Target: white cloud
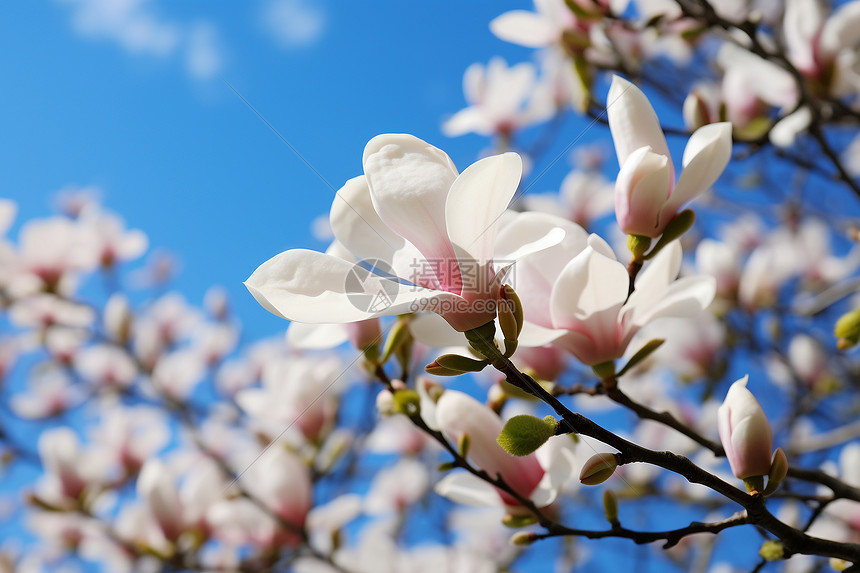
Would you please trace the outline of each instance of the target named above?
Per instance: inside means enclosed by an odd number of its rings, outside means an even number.
[[[214,25],[207,23],[183,24],[169,20],[155,10],[150,0],[56,0],[71,7],[71,23],[74,30],[83,37],[106,40],[115,43],[128,52],[137,55],[141,54],[168,58],[183,53],[188,72],[196,79],[208,79],[221,69],[221,52]]]
[[[216,32],[213,25],[204,22],[196,24],[189,30],[185,60],[188,71],[193,77],[203,80],[208,79],[219,73],[222,65],[222,59]]]
[[[269,0],[264,6],[261,17],[264,29],[284,48],[297,48],[311,45],[321,38],[325,28],[326,20],[325,14],[321,8],[307,0]]]

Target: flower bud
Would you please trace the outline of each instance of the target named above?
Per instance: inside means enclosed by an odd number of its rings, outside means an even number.
[[[615,525],[619,523],[618,518],[618,503],[617,498],[613,491],[607,488],[603,493],[603,504],[605,516],[607,520],[610,524]]]
[[[615,454],[607,453],[600,453],[593,456],[587,460],[582,469],[579,478],[581,483],[585,485],[597,485],[604,482],[611,477],[618,465],[617,459]]]
[[[840,317],[837,321],[834,329],[834,333],[837,338],[837,345],[840,350],[844,350],[857,345],[860,340],[860,307]]]
[[[522,304],[518,296],[514,290],[510,285],[504,285],[500,287],[499,298],[499,305],[498,316],[501,329],[505,340],[516,341],[522,329],[524,321],[524,317]]]
[[[529,546],[537,540],[537,534],[534,532],[530,532],[522,531],[516,533],[512,535],[509,541],[511,545],[516,546]]]
[[[440,356],[436,359],[435,363],[444,368],[462,373],[471,372],[478,372],[484,369],[489,364],[485,361],[476,360],[471,358],[453,354],[446,354]]]
[[[376,406],[379,413],[384,416],[388,416],[395,413],[395,403],[393,394],[387,389],[383,389],[376,397]]]
[[[420,411],[420,395],[414,390],[408,389],[398,391],[393,395],[394,401],[394,408],[395,412],[411,416],[417,415]]]
[[[778,448],[774,453],[773,458],[768,476],[767,486],[763,493],[766,497],[776,491],[776,490],[787,474],[788,468],[788,463],[786,455],[782,449]]]
[[[720,438],[733,473],[737,478],[745,480],[749,478],[768,475],[771,467],[772,435],[770,425],[763,411],[754,396],[746,387],[748,376],[733,383],[718,411],[718,426]]]
[[[515,528],[525,527],[538,522],[537,518],[531,514],[517,515],[507,514],[503,517],[502,522],[506,527]]]
[[[760,556],[767,561],[774,561],[784,559],[784,547],[781,541],[770,540],[763,543],[759,551]]]

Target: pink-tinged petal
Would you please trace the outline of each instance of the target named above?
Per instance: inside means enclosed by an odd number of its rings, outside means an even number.
[[[488,157],[473,164],[461,173],[453,183],[448,196],[445,214],[447,223],[448,234],[453,245],[462,270],[463,296],[487,289],[488,272],[492,274],[492,261],[495,241],[500,219],[517,189],[522,172],[522,161],[517,153],[506,153],[501,155]]]
[[[343,324],[311,324],[296,322],[289,324],[286,335],[287,343],[291,348],[311,350],[328,349],[336,347],[346,342],[349,338],[347,330]]]
[[[330,224],[335,237],[353,256],[363,260],[379,259],[390,263],[395,251],[403,247],[405,240],[390,229],[381,219],[374,208],[365,176],[351,178],[337,193],[330,210]]]
[[[449,157],[441,150],[413,136],[404,134],[385,134],[373,138],[366,146],[363,159],[364,168],[374,207],[380,218],[391,230],[413,244],[428,261],[437,261],[443,276],[438,277],[446,290],[459,293],[459,274],[455,265],[444,264],[456,258],[449,240],[445,215],[448,193],[458,174]]]
[[[619,164],[622,167],[633,152],[643,147],[650,147],[652,152],[666,157],[670,170],[669,180],[674,181],[674,170],[666,141],[656,113],[642,91],[632,83],[618,76],[614,75],[607,98],[607,117],[615,146]]]
[[[259,266],[244,284],[263,307],[280,317],[306,323],[344,323],[424,309],[431,304],[443,308],[442,301],[451,299],[462,300],[457,295],[401,284],[385,278],[356,271],[356,265],[339,258],[309,250],[297,249],[281,253]]]
[[[740,479],[745,479],[750,477],[768,475],[771,463],[772,445],[772,432],[768,421],[758,402],[746,386],[749,377],[745,377],[732,384],[723,403],[718,411],[718,425],[721,441],[727,454],[734,475]]]
[[[468,436],[470,443],[468,456],[475,464],[492,476],[499,474],[511,488],[526,497],[530,495],[541,480],[544,472],[534,454],[520,457],[513,456],[500,447],[496,440],[503,427],[501,419],[489,408],[466,394],[448,389],[437,401],[436,414],[436,421],[446,438],[457,444],[464,436]],[[499,495],[506,504],[517,505],[516,500],[500,490]]]
[[[559,39],[558,30],[553,22],[539,14],[521,10],[515,10],[504,13],[492,20],[489,25],[492,33],[502,40],[527,47],[534,48],[545,47]]]
[[[672,169],[667,157],[653,152],[647,146],[633,152],[623,164],[616,181],[615,196],[616,219],[622,231],[627,234],[634,234],[654,237],[660,235],[665,225],[661,220],[660,215],[669,195],[672,183]]]
[[[818,66],[816,60],[816,45],[825,17],[824,8],[818,0],[790,0],[786,3],[783,21],[783,34],[789,58],[794,66],[805,73],[816,73]]]
[[[764,59],[730,42],[725,42],[718,53],[717,62],[720,67],[742,76],[746,81],[746,85],[762,100],[770,105],[786,109],[791,109],[796,105],[799,95],[795,80],[788,71],[774,63]]]
[[[476,476],[465,472],[453,472],[443,477],[434,487],[434,491],[438,494],[460,504],[484,507],[498,507],[500,503],[499,496],[495,488]]]
[[[731,158],[732,144],[732,125],[726,121],[701,127],[690,138],[685,149],[683,160],[684,167],[677,184],[663,211],[665,225],[683,205],[712,186],[720,176]]]
[[[860,3],[855,1],[844,4],[834,11],[824,24],[820,37],[820,48],[819,59],[826,61],[831,61],[841,49],[850,49],[860,41]]]

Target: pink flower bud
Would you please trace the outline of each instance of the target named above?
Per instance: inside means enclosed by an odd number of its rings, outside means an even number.
[[[757,400],[746,387],[748,375],[733,384],[729,390],[724,402],[718,411],[718,424],[719,434],[733,473],[739,479],[768,475],[771,465],[772,443],[772,432],[768,421]]]

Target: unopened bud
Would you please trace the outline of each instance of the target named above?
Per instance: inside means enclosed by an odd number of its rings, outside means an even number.
[[[530,532],[522,531],[516,533],[512,535],[509,541],[511,545],[516,546],[529,546],[537,540],[537,534],[534,532]]]
[[[613,491],[607,488],[603,493],[603,504],[605,516],[608,522],[613,525],[618,524],[618,503],[617,498]]]
[[[694,131],[707,124],[710,123],[709,115],[707,105],[703,98],[693,90],[688,95],[685,100],[683,106],[683,116],[685,124],[688,130]]]
[[[481,326],[464,332],[464,334],[469,342],[471,347],[481,355],[491,360],[495,359],[498,356],[499,352],[495,342],[495,322],[491,321]]]
[[[395,413],[395,403],[394,396],[388,389],[384,389],[376,396],[376,407],[380,414],[384,416],[388,416]]]
[[[452,370],[459,371],[460,373],[473,372],[478,372],[482,370],[487,366],[488,362],[474,359],[467,357],[454,354],[446,354],[438,357],[435,362],[440,366]]]
[[[408,389],[398,391],[393,395],[394,401],[394,408],[395,412],[411,416],[417,415],[420,411],[420,395],[414,390]]]
[[[504,285],[500,287],[499,298],[499,307],[498,314],[500,326],[505,340],[517,341],[522,329],[524,321],[523,307],[520,299],[511,285]]]
[[[857,345],[860,340],[860,308],[845,314],[837,320],[834,330],[834,333],[837,338],[837,346],[841,351]]]
[[[433,375],[440,376],[458,376],[464,373],[463,371],[447,368],[441,365],[436,361],[435,361],[430,364],[426,365],[424,369],[426,373]]]
[[[784,547],[781,541],[770,540],[763,543],[759,551],[760,556],[767,561],[774,561],[784,559]]]
[[[503,525],[512,528],[516,528],[525,527],[538,522],[537,518],[531,514],[520,515],[506,514],[502,520]]]
[[[618,465],[617,459],[615,454],[607,453],[600,453],[593,456],[587,460],[583,467],[579,478],[581,483],[585,485],[597,485],[604,482],[611,477]]]
[[[394,325],[388,335],[385,341],[380,362],[382,364],[386,363],[393,353],[411,338],[411,334],[409,330],[408,321],[400,318]]]
[[[787,474],[788,468],[788,463],[786,455],[782,449],[778,448],[774,453],[768,477],[767,486],[763,492],[764,495],[767,496],[774,493]]]

